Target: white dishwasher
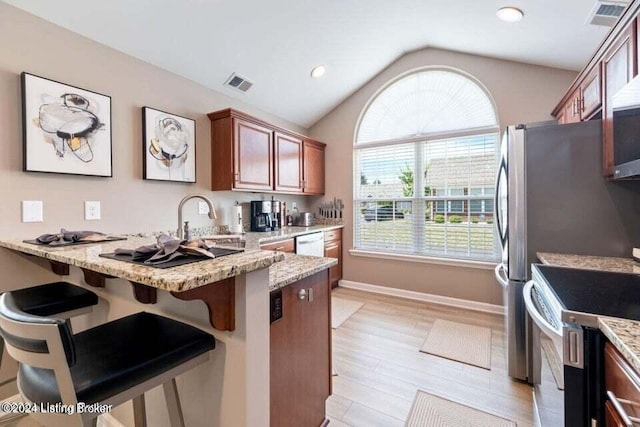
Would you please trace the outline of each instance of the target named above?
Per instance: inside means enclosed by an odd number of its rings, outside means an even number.
[[[322,232],[313,233],[295,237],[295,250],[296,254],[323,257],[324,255],[324,233]]]

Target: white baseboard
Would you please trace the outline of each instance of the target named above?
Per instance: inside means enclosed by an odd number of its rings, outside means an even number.
[[[505,307],[498,305],[456,298],[413,291],[370,284],[345,280],[339,280],[339,286],[342,287],[391,296],[432,303],[488,313],[505,315]]]

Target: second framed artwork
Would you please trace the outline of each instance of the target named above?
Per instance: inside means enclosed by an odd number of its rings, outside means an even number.
[[[147,107],[142,107],[143,137],[143,179],[151,180],[196,183],[196,155],[195,120]]]

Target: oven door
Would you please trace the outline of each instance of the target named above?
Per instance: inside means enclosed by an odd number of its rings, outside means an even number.
[[[534,281],[528,281],[525,286],[523,292],[525,306],[529,315],[533,321],[531,345],[531,355],[530,359],[532,375],[531,381],[534,385],[535,413],[540,426],[561,426],[565,424],[564,395],[563,336],[562,324],[554,318],[543,296],[536,290]]]

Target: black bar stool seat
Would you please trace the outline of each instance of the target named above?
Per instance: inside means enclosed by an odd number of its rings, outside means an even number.
[[[117,395],[215,348],[215,341],[214,337],[198,329],[177,321],[149,313],[141,312],[107,323],[74,335],[72,339],[75,350],[75,363],[70,366],[71,376],[78,400],[87,404],[105,401],[112,396]],[[53,403],[62,402],[54,370],[37,368],[21,363],[18,378],[20,391],[32,402]]]
[[[26,313],[38,316],[47,316],[58,315],[93,306],[98,303],[98,296],[94,293],[81,287],[65,282],[57,282],[16,290],[11,292],[17,307]]]

